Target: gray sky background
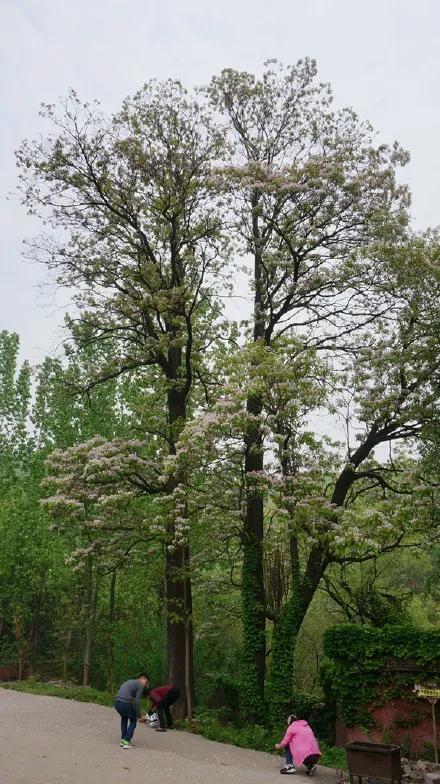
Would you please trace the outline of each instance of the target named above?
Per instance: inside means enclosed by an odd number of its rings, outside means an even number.
[[[203,83],[225,66],[257,72],[265,59],[275,57],[288,64],[306,55],[317,58],[322,80],[331,82],[339,105],[352,105],[361,116],[370,120],[386,141],[397,139],[411,152],[412,160],[402,175],[413,191],[413,212],[418,228],[440,223],[440,8],[439,0],[222,0],[15,0],[0,0],[0,96],[1,100],[0,187],[0,328],[18,332],[22,340],[22,354],[35,363],[56,350],[68,297],[40,286],[45,282],[44,268],[21,261],[21,240],[39,230],[36,222],[28,218],[17,202],[6,200],[6,194],[15,188],[16,174],[13,152],[23,137],[36,137],[42,126],[38,114],[40,101],[54,102],[73,86],[84,99],[99,98],[107,111],[117,110],[124,95],[136,91],[148,77],[178,77],[189,85]]]

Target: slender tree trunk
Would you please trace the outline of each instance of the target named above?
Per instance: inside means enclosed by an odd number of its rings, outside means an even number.
[[[193,660],[192,610],[191,592],[188,597],[188,587],[191,588],[191,584],[189,580],[189,575],[187,575],[188,579],[185,580],[185,666],[185,686],[187,713],[188,720],[191,722],[193,718],[193,697],[194,685],[192,664]]]
[[[166,564],[167,634],[168,680],[180,690],[181,698],[175,708],[176,718],[183,718],[187,716],[193,704],[194,694],[192,603],[192,592],[190,572],[190,553],[188,543],[166,549]],[[180,429],[186,418],[186,400],[175,384],[168,393],[168,413],[172,437],[171,451],[173,451]],[[172,542],[175,534],[174,521],[169,521],[168,539]],[[178,477],[172,477],[168,489],[170,493],[176,487],[179,481]]]
[[[91,558],[89,558],[87,579],[86,598],[86,625],[83,660],[83,680],[82,685],[86,687],[90,685],[90,676],[92,657],[93,636],[97,607],[99,582],[97,577],[95,583],[95,589],[93,592],[93,563]]]
[[[67,687],[68,675],[68,658],[71,644],[72,636],[72,629],[69,629],[66,634],[66,638],[63,659],[63,680],[65,687]]]
[[[112,571],[110,584],[109,601],[108,626],[108,652],[109,666],[107,683],[109,692],[113,692],[115,688],[114,657],[114,651],[113,638],[115,615],[116,591],[116,585],[117,573],[116,569]]]
[[[242,536],[243,558],[241,598],[242,604],[243,644],[241,681],[242,713],[249,721],[260,721],[264,713],[264,692],[266,657],[266,641],[265,626],[266,620],[263,557],[264,525],[264,505],[262,493],[251,488],[252,482],[248,480],[248,491],[245,522]],[[262,411],[262,402],[258,396],[251,396],[247,402],[247,411],[256,422],[249,427],[245,440],[245,472],[247,477],[254,472],[261,472],[264,467],[263,437],[258,420]],[[262,342],[264,338],[264,318],[262,310],[262,262],[258,221],[258,194],[254,193],[252,200],[253,222],[253,234],[255,243],[254,262],[254,282],[255,286],[254,307],[254,325],[253,338],[254,342]]]

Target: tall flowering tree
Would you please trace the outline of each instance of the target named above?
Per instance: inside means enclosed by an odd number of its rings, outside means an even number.
[[[395,168],[408,158],[398,146],[376,145],[370,125],[360,121],[352,110],[335,110],[329,86],[318,82],[315,62],[307,59],[287,69],[269,61],[261,77],[228,69],[213,79],[207,94],[226,132],[232,154],[224,167],[222,185],[230,197],[230,209],[239,250],[251,258],[251,280],[253,295],[253,314],[249,328],[254,343],[270,348],[277,335],[297,334],[309,345],[323,348],[345,343],[354,330],[387,311],[388,301],[384,293],[382,263],[365,250],[373,243],[398,236],[406,221],[407,190],[396,183]],[[246,515],[243,528],[243,626],[244,630],[243,691],[249,717],[262,717],[266,656],[265,643],[265,604],[263,570],[264,516],[264,494],[247,482]],[[263,406],[262,396],[257,392],[249,396],[246,407],[255,424],[245,434],[245,473],[251,475],[263,472],[265,445],[260,422]]]
[[[87,389],[111,379],[137,374],[137,379],[154,367],[163,392],[167,423],[166,444],[171,454],[187,415],[189,398],[206,352],[213,338],[211,322],[219,309],[212,283],[219,274],[227,243],[222,232],[220,205],[212,190],[211,171],[222,146],[222,134],[213,128],[208,116],[178,82],[148,83],[136,96],[125,101],[120,112],[107,120],[96,105],[82,104],[73,92],[59,115],[53,106],[43,106],[43,113],[53,125],[53,133],[40,142],[23,144],[17,155],[21,172],[23,200],[29,211],[40,214],[54,232],[36,241],[30,253],[53,269],[58,283],[76,289],[81,318],[75,336],[82,347],[110,342],[114,350],[111,358],[99,364],[82,385]],[[168,678],[191,700],[193,687],[190,562],[188,543],[166,548]],[[176,542],[176,521],[170,513],[167,524],[169,542]],[[171,494],[179,478],[169,475],[166,491]]]
[[[346,345],[346,361],[333,370],[299,340],[277,339],[269,348],[250,346],[237,359],[228,386],[211,411],[188,425],[178,458],[194,465],[194,479],[188,486],[188,508],[198,509],[210,527],[223,525],[223,537],[235,537],[241,544],[243,558],[245,542],[243,535],[249,492],[258,492],[265,502],[265,619],[271,622],[271,654],[267,685],[269,707],[275,720],[290,706],[294,647],[299,629],[326,571],[333,564],[347,565],[371,560],[400,547],[439,541],[439,487],[434,475],[417,460],[417,450],[439,420],[440,358],[438,339],[439,311],[438,237],[415,237],[388,250],[389,281],[393,280],[394,307],[366,331],[362,329],[350,351]],[[310,422],[322,412],[343,415],[347,438],[345,448],[313,433]],[[264,436],[264,465],[262,471],[246,472],[246,436],[256,423]],[[263,407],[258,419],[246,409],[248,394],[259,395]],[[203,477],[196,478],[196,464],[202,465]]]

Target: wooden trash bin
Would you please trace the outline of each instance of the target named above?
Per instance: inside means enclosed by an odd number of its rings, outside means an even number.
[[[358,778],[360,784],[362,784],[363,778],[374,780],[393,782],[401,782],[402,777],[401,760],[401,750],[400,746],[388,744],[381,744],[362,741],[356,741],[346,745],[349,775],[351,784],[353,784],[354,777]]]

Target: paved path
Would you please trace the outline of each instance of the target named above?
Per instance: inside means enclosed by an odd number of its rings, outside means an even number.
[[[55,698],[39,696],[0,689],[0,784],[132,784],[224,784],[267,784],[280,781],[279,775],[280,759],[271,755],[242,749],[209,741],[199,736],[177,731],[160,734],[143,725],[138,726],[135,736],[136,747],[132,750],[119,749],[119,720],[113,709]],[[321,768],[315,783],[335,784],[334,771]],[[296,773],[295,780],[300,784],[310,783],[310,779]]]

